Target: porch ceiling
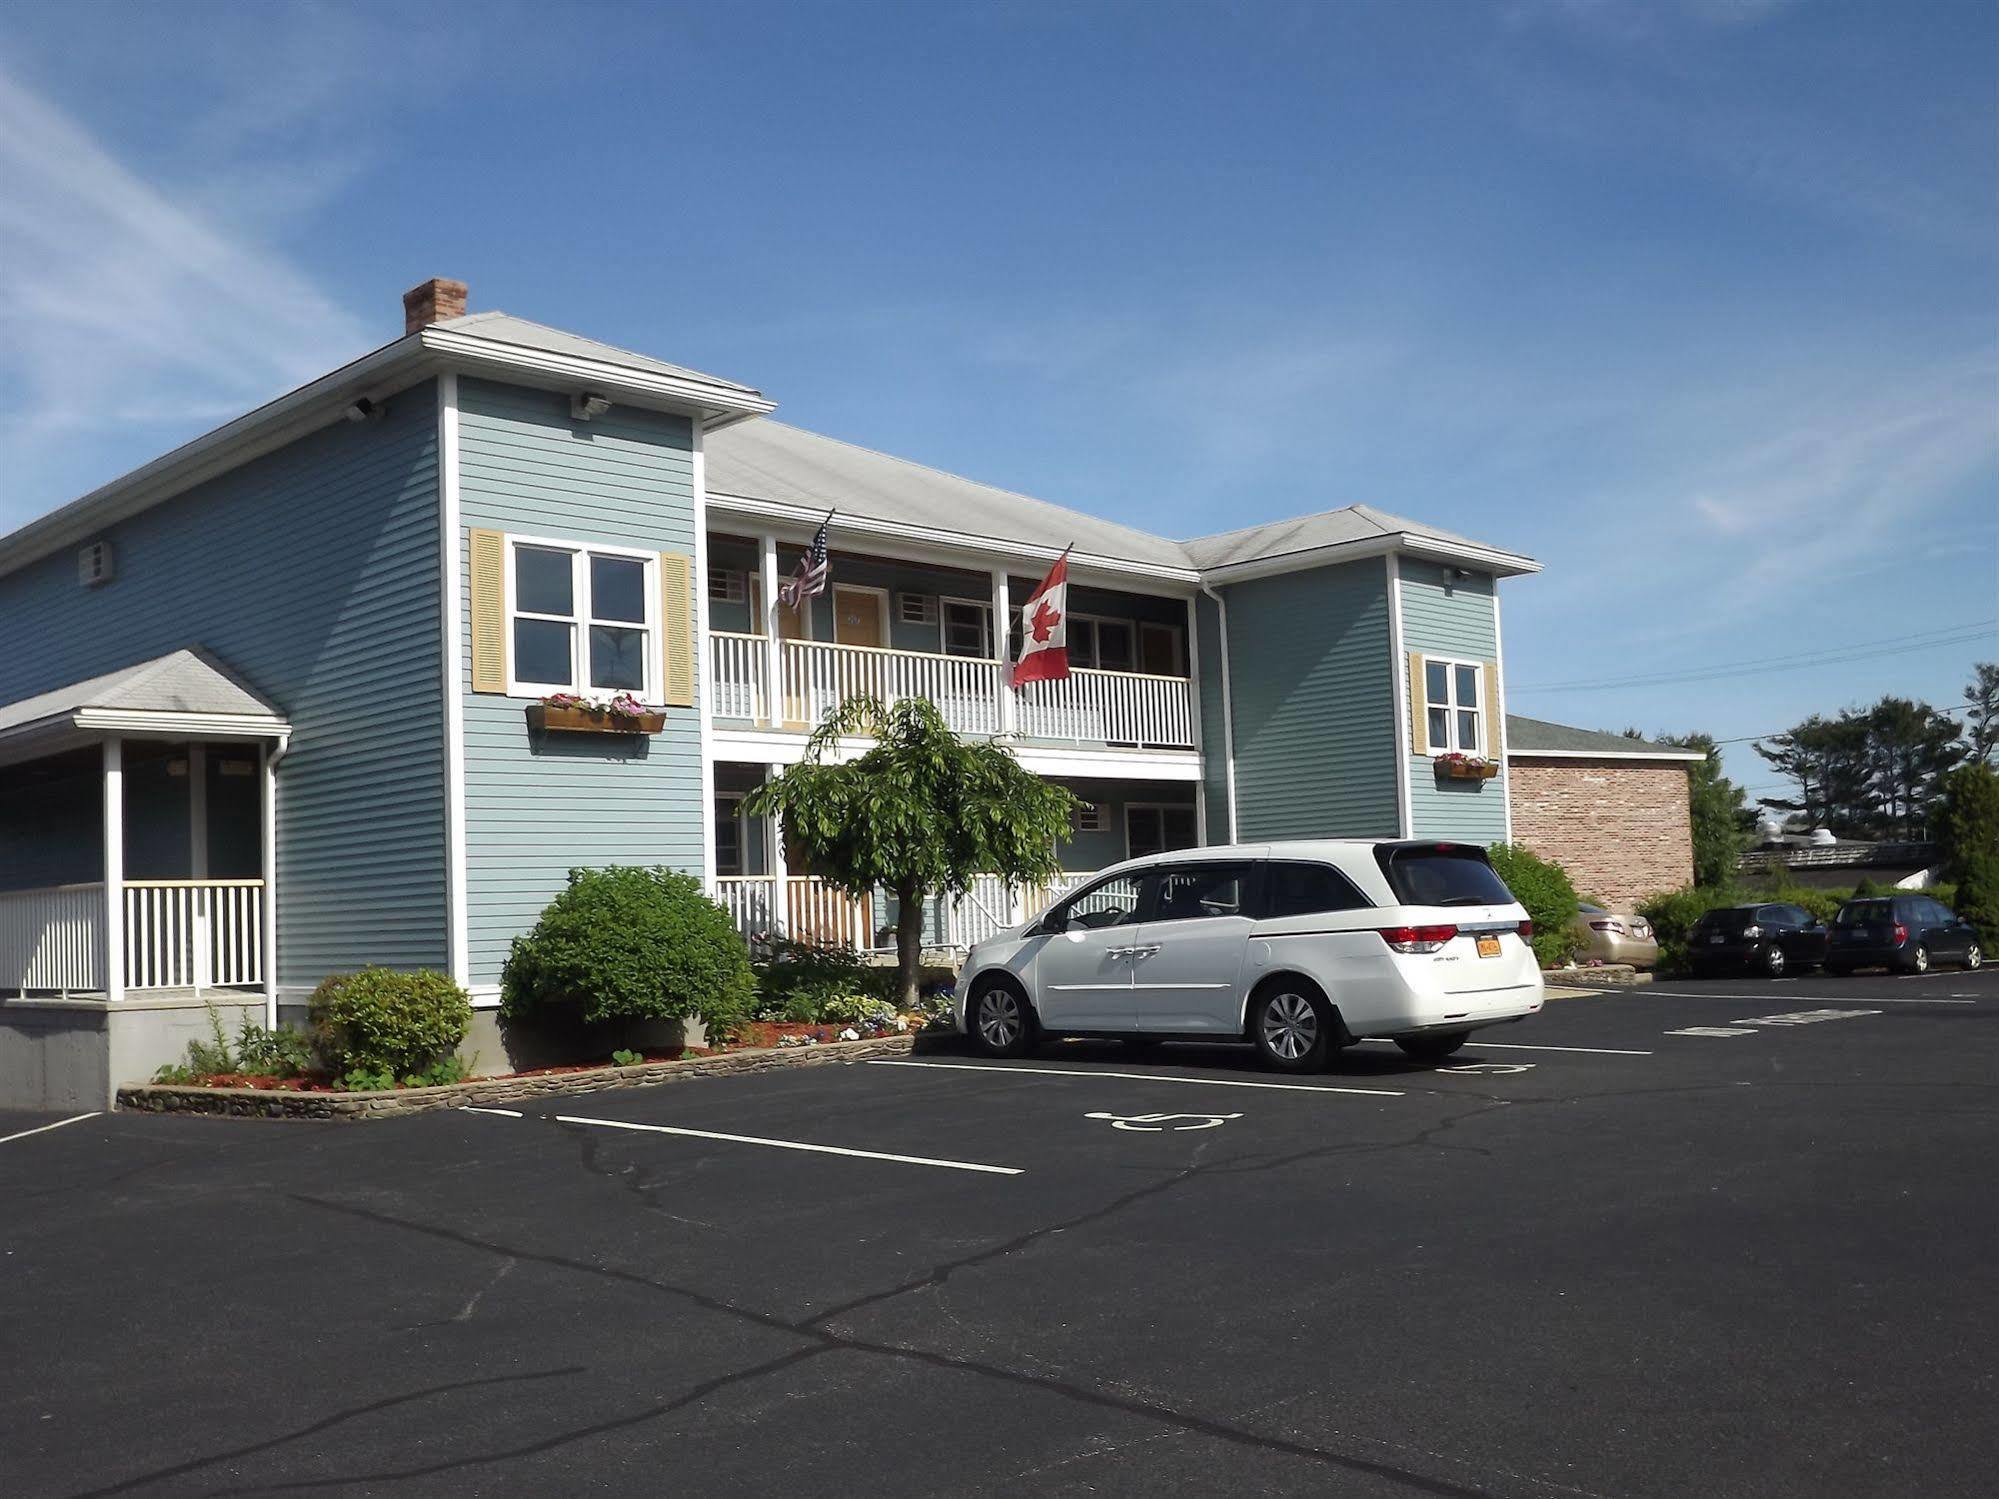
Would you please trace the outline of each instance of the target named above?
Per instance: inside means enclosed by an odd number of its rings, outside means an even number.
[[[240,680],[220,660],[199,646],[184,649],[0,706],[0,762],[33,758],[105,736],[286,740],[291,726],[282,713]]]

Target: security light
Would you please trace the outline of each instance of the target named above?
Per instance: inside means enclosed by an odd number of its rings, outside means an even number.
[[[582,421],[591,420],[609,410],[613,404],[609,398],[593,393],[585,392],[572,396],[571,412],[573,420]]]

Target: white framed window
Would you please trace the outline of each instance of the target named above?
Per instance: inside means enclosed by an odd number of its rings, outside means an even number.
[[[745,601],[748,595],[748,576],[744,571],[718,566],[711,566],[708,573],[708,592],[711,600],[732,603]]]
[[[1071,814],[1071,831],[1076,834],[1104,832],[1106,823],[1105,808],[1102,803],[1082,802]]]
[[[1425,657],[1423,664],[1428,745],[1433,755],[1451,752],[1482,756],[1486,753],[1485,727],[1486,723],[1482,663]]]
[[[941,624],[943,654],[974,659],[992,659],[991,605],[985,602],[950,598],[941,599]]]
[[[628,692],[644,701],[657,701],[661,684],[658,557],[656,553],[509,536],[506,559],[506,589],[509,642],[509,691],[518,696],[544,696],[558,691],[589,696]]]
[[[1094,669],[1128,672],[1135,670],[1135,627],[1132,621],[1072,613],[1069,621],[1068,652],[1071,665]]]
[[[936,626],[939,622],[939,601],[936,595],[905,591],[897,594],[898,619],[902,624],[914,626]]]

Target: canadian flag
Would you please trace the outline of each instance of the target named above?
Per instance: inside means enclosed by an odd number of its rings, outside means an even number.
[[[1067,549],[1021,608],[1022,641],[1011,679],[1016,686],[1030,681],[1066,679],[1070,674],[1067,652]]]

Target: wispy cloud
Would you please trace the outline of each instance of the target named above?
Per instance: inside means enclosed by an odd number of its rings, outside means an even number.
[[[0,531],[69,496],[38,488],[75,472],[64,453],[93,431],[152,426],[170,441],[253,405],[368,347],[370,334],[276,250],[188,205],[191,194],[147,181],[122,162],[84,127],[17,78],[0,69],[0,175],[9,189],[0,199],[0,323],[0,430],[5,436],[11,478],[0,506]]]

